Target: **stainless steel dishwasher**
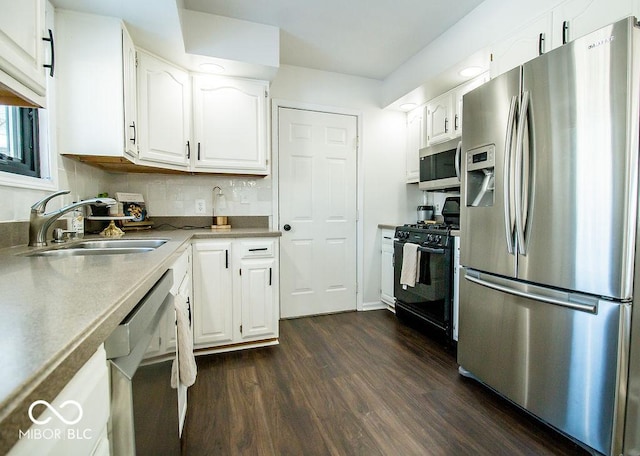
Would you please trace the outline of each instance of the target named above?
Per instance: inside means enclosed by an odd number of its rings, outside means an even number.
[[[161,323],[165,314],[169,312],[173,315],[173,296],[169,293],[173,283],[172,271],[168,271],[162,277],[105,342],[106,357],[110,360],[111,380],[111,415],[110,430],[113,456],[180,455],[180,443],[177,394],[170,384],[172,359],[164,359],[159,362],[148,364],[142,362],[153,335]]]

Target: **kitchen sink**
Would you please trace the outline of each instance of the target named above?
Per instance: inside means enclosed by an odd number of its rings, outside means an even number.
[[[136,248],[155,249],[166,243],[168,239],[97,239],[93,240],[86,240],[75,243],[68,248],[77,249],[117,249]]]
[[[167,239],[111,239],[107,240],[99,239],[94,240],[88,240],[72,243],[71,245],[63,247],[52,247],[27,254],[26,256],[39,256],[56,257],[73,256],[96,255],[103,255],[126,254],[149,252],[154,250],[167,242]]]

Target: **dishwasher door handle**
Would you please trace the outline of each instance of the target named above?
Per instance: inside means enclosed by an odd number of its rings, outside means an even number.
[[[105,341],[105,349],[108,359],[117,358],[129,355],[135,347],[146,334],[147,330],[156,317],[160,312],[173,284],[173,276],[172,271],[167,271],[156,283],[153,287],[138,304],[125,318],[120,324]]]

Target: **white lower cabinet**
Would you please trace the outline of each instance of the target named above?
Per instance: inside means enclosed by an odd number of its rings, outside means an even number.
[[[233,315],[232,272],[230,263],[231,247],[231,241],[200,241],[193,243],[194,261],[193,279],[194,289],[194,344],[212,346],[231,343],[233,339]]]
[[[107,436],[107,426],[110,410],[109,379],[106,354],[102,345],[96,352],[73,377],[49,406],[45,404],[39,405],[34,402],[33,411],[34,424],[27,430],[20,430],[20,441],[8,452],[9,456],[54,455],[109,455],[109,444]]]
[[[381,229],[381,301],[387,305],[391,309],[395,309],[394,284],[394,247],[393,243],[394,235],[394,230],[388,229]]]
[[[243,239],[211,240],[198,240],[194,242],[194,274],[193,278],[194,294],[194,346],[200,349],[213,348],[247,343],[272,344],[278,336],[279,305],[278,296],[278,239],[247,238]]]

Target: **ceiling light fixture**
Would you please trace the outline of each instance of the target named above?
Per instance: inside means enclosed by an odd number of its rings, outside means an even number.
[[[483,68],[475,66],[471,66],[469,67],[463,68],[463,69],[459,71],[459,75],[466,78],[470,78],[478,75],[484,71]]]
[[[417,104],[415,103],[409,102],[411,103],[405,103],[400,105],[399,108],[404,111],[408,111],[413,109],[417,107]]]

